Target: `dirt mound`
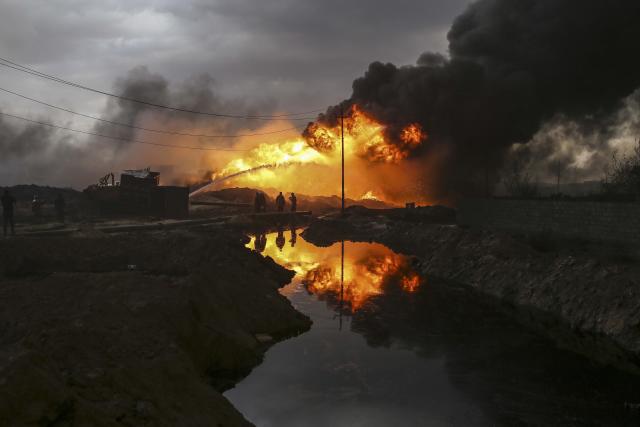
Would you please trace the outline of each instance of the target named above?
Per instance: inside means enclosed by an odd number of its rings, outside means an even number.
[[[288,301],[277,292],[278,287],[289,281],[293,273],[243,247],[244,236],[219,231],[216,235],[202,235],[182,232],[78,238],[18,239],[0,241],[0,296],[4,307],[0,315],[0,420],[11,420],[14,425],[175,426],[226,425],[249,425],[220,393],[248,373],[263,358],[265,336],[279,339],[300,333],[309,327],[309,320],[295,311]]]

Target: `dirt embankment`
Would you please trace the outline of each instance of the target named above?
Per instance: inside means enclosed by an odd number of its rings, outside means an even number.
[[[20,238],[0,241],[0,426],[142,426],[223,426],[250,425],[221,394],[258,364],[270,342],[300,333],[310,327],[309,319],[295,311],[288,301],[278,293],[278,288],[290,280],[293,273],[243,248],[241,235],[218,231],[209,234],[181,232],[76,238]]]
[[[561,345],[609,364],[640,373],[640,267],[635,263],[608,260],[586,254],[575,254],[565,251],[541,251],[526,242],[505,234],[464,229],[452,225],[418,224],[403,221],[391,221],[384,217],[365,217],[352,215],[344,221],[335,219],[315,222],[303,234],[304,238],[318,244],[328,244],[341,239],[361,241],[375,241],[386,245],[396,251],[419,257],[423,273],[468,285],[479,291],[499,299],[503,308],[537,330],[553,338]]]

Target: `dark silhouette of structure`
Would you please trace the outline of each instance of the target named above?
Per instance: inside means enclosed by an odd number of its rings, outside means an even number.
[[[122,172],[119,182],[115,182],[112,172],[99,179],[99,183],[87,187],[84,192],[100,211],[107,213],[145,215],[151,215],[166,218],[184,219],[189,217],[189,187],[165,186],[160,186],[160,174],[147,168],[138,170],[126,170]]]
[[[11,230],[11,234],[15,236],[14,212],[14,208],[16,204],[16,199],[10,194],[9,190],[5,189],[4,193],[1,199],[3,212],[3,233],[5,237],[7,234],[7,229],[10,224]]]
[[[278,196],[276,198],[276,200],[275,200],[278,212],[284,212],[285,202],[286,204],[285,199],[281,191]]]
[[[58,194],[58,195],[54,202],[54,205],[58,221],[64,223],[65,221],[65,216],[66,202],[62,194]]]
[[[297,198],[293,192],[292,192],[289,198],[291,205],[291,212],[296,212],[297,208]]]
[[[99,186],[105,187],[108,186],[115,186],[115,177],[114,175],[111,171],[110,173],[99,179]]]

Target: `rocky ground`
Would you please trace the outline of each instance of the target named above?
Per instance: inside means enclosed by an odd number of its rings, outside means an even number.
[[[558,344],[604,362],[640,374],[640,267],[637,262],[624,256],[611,256],[611,251],[583,251],[557,244],[546,243],[488,231],[464,229],[453,225],[438,224],[436,210],[424,211],[423,222],[394,219],[381,215],[363,215],[358,212],[350,211],[345,219],[334,217],[316,221],[303,234],[304,238],[317,244],[329,244],[342,239],[358,241],[374,241],[385,244],[395,251],[417,256],[423,273],[464,284],[500,300],[504,309],[530,326],[555,339]]]
[[[290,280],[293,273],[243,248],[243,235],[217,229],[209,231],[124,234],[105,236],[95,233],[70,237],[0,239],[0,426],[225,426],[250,425],[221,394],[259,363],[269,344],[309,329],[311,321],[294,310],[288,301],[278,293],[278,288]]]

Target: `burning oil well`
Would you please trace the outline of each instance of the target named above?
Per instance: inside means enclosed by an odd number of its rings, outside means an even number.
[[[322,119],[309,124],[301,136],[276,144],[262,144],[250,151],[246,156],[232,160],[224,167],[212,175],[210,186],[193,191],[193,195],[212,187],[240,185],[263,188],[283,188],[288,191],[327,196],[340,194],[340,175],[338,171],[341,159],[340,142],[342,129],[339,123],[323,123]],[[428,136],[418,123],[406,123],[399,131],[400,144],[391,144],[387,126],[377,121],[353,104],[344,113],[345,160],[347,164],[347,187],[349,195],[356,199],[381,199],[392,202],[404,202],[403,197],[417,197],[426,202],[419,188],[407,182],[411,175],[408,165],[410,154],[428,141]],[[387,183],[392,187],[391,191],[386,187]],[[407,191],[400,190],[406,184]]]
[[[581,172],[601,174],[602,160],[611,151],[610,140],[620,136],[620,111],[629,108],[629,102],[640,85],[640,57],[632,53],[640,36],[640,3],[631,0],[566,2],[551,0],[481,0],[472,4],[455,21],[448,34],[449,56],[428,52],[420,56],[416,65],[399,67],[389,63],[373,62],[363,76],[353,81],[353,92],[349,98],[330,108],[307,126],[301,137],[280,143],[259,145],[245,156],[231,161],[212,176],[224,186],[236,184],[273,188],[284,188],[316,194],[338,194],[340,176],[338,172],[341,111],[345,117],[345,151],[347,166],[347,192],[353,196],[372,194],[386,201],[401,203],[408,200],[453,202],[461,196],[490,193],[499,178],[499,171],[516,146],[528,147],[523,152],[530,157],[537,157],[541,167],[558,161]],[[574,129],[577,136],[570,141],[549,131],[550,123],[561,123]],[[546,140],[548,144],[529,144],[534,138]]]

